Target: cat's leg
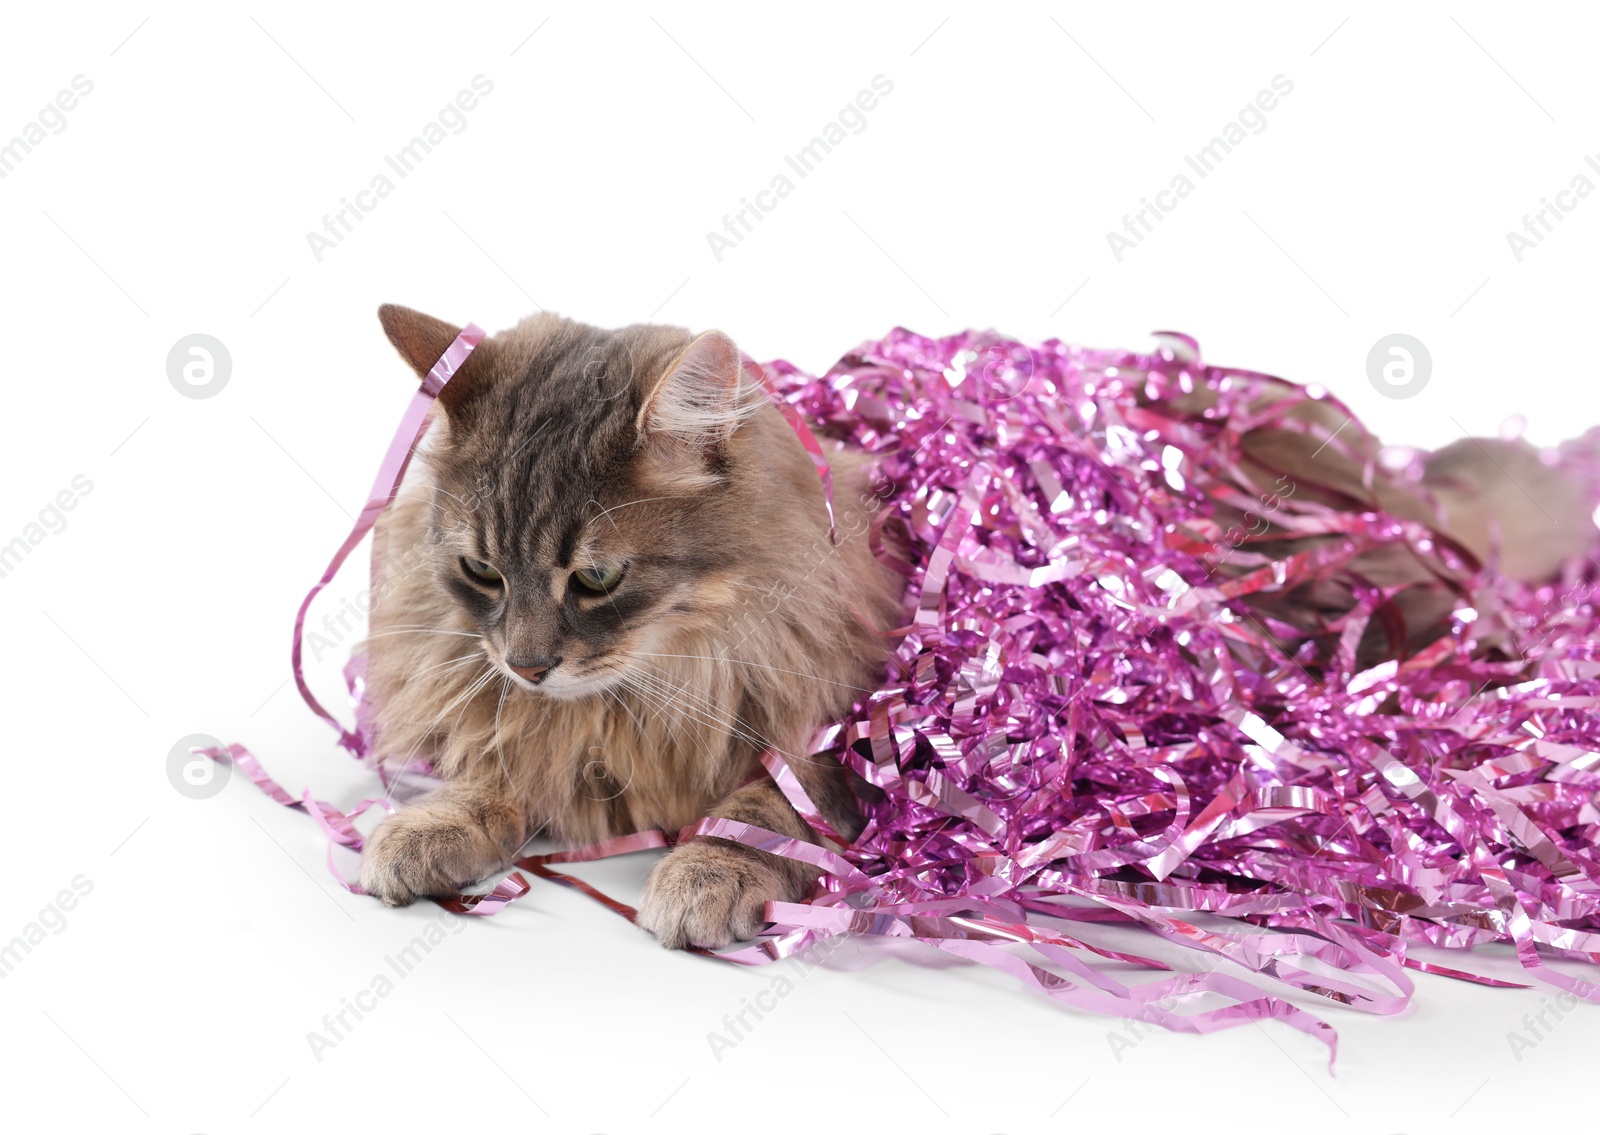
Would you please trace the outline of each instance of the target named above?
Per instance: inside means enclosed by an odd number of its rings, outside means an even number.
[[[714,948],[754,936],[764,923],[763,908],[768,901],[798,901],[806,895],[820,871],[802,862],[768,853],[732,841],[703,837],[682,844],[663,857],[649,876],[640,905],[638,923],[671,949],[695,946]],[[735,791],[710,812],[712,816],[739,821],[816,844],[817,837],[770,780],[762,780]]]
[[[483,776],[451,781],[382,822],[367,841],[362,856],[360,880],[363,890],[391,906],[406,905],[418,898],[456,892],[508,863],[530,833],[528,810],[505,777]]]

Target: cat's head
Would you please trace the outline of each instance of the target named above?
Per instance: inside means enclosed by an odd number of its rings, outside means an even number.
[[[757,474],[735,441],[755,417],[774,413],[726,335],[643,325],[605,332],[546,313],[481,342],[438,397],[444,419],[420,454],[430,469],[434,495],[426,563],[494,663],[522,687],[560,698],[589,695],[651,666],[638,664],[661,652],[673,629],[724,619],[759,525],[740,483]],[[389,340],[419,375],[426,374],[461,329],[408,309],[389,305],[379,310]]]

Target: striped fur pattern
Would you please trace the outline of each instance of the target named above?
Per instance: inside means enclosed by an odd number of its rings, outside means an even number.
[[[840,768],[805,761],[812,732],[876,686],[892,641],[884,632],[903,622],[900,580],[869,553],[865,534],[878,504],[861,454],[832,453],[840,543],[830,545],[821,488],[807,453],[742,367],[727,337],[643,325],[607,332],[546,313],[483,341],[443,392],[430,438],[377,532],[382,555],[367,649],[379,752],[392,760],[420,754],[433,762],[445,784],[379,825],[363,857],[362,886],[392,905],[461,888],[500,868],[537,832],[574,845],[656,826],[673,831],[708,814],[743,821],[803,839],[816,838],[769,781],[747,782],[767,745],[786,754],[830,822],[846,833],[858,827]],[[815,875],[795,863],[725,841],[704,838],[680,846],[661,859],[648,882],[639,922],[668,946],[719,946],[756,932],[765,902],[801,898]],[[424,374],[459,329],[400,307],[380,311],[389,338],[414,369]],[[582,586],[578,573],[617,570],[621,580],[601,593]]]

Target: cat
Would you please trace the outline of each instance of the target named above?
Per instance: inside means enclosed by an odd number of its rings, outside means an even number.
[[[1535,584],[1556,579],[1566,567],[1588,560],[1595,543],[1596,480],[1591,469],[1600,453],[1600,430],[1564,444],[1561,464],[1522,439],[1462,437],[1399,468],[1385,465],[1380,440],[1356,424],[1342,406],[1322,398],[1280,403],[1293,408],[1273,422],[1268,407],[1299,394],[1291,383],[1265,377],[1248,415],[1264,418],[1238,437],[1240,466],[1251,484],[1278,487],[1250,507],[1224,499],[1216,502],[1213,518],[1224,532],[1265,536],[1240,545],[1249,554],[1219,565],[1213,579],[1224,581],[1253,571],[1263,559],[1279,561],[1336,541],[1339,536],[1298,537],[1274,524],[1275,495],[1313,501],[1344,512],[1375,513],[1424,526],[1461,555],[1462,570],[1442,570],[1438,558],[1421,556],[1409,542],[1391,543],[1357,556],[1346,571],[1283,591],[1265,590],[1247,600],[1251,613],[1307,634],[1316,633],[1354,607],[1356,586],[1383,588],[1392,593],[1357,643],[1356,658],[1362,667],[1418,652],[1448,631],[1450,611],[1462,604],[1462,584],[1471,570],[1487,563],[1509,578]],[[1203,387],[1160,408],[1179,416],[1200,415],[1217,400],[1214,390]],[[1511,639],[1493,644],[1508,658],[1520,653]]]
[[[375,529],[378,562],[368,642],[368,681],[378,753],[426,756],[444,785],[379,824],[362,854],[361,887],[392,906],[460,889],[506,864],[536,832],[573,845],[655,827],[671,832],[711,815],[817,843],[818,837],[759,766],[768,746],[784,756],[827,823],[848,839],[862,826],[841,764],[806,760],[815,730],[876,688],[900,623],[904,580],[870,553],[867,534],[878,504],[865,455],[840,448],[830,453],[836,521],[833,539],[817,468],[728,336],[645,325],[608,332],[543,313],[483,341],[439,395],[435,423],[403,489]],[[636,921],[668,947],[719,947],[757,933],[766,902],[802,899],[817,875],[810,866],[726,840],[702,837],[669,850],[649,875]],[[424,376],[461,329],[406,308],[383,306],[379,317],[390,342]]]
[[[544,313],[483,341],[439,395],[434,425],[402,492],[378,522],[367,684],[378,753],[428,758],[444,785],[378,825],[362,854],[361,887],[392,906],[459,890],[507,864],[535,833],[577,845],[646,829],[675,831],[708,815],[743,822],[798,840],[820,841],[757,762],[768,747],[782,754],[830,827],[852,840],[863,826],[842,764],[806,758],[815,731],[877,688],[902,624],[904,579],[871,554],[869,535],[888,487],[874,483],[868,457],[844,446],[831,449],[837,541],[810,456],[725,334],[640,325],[609,332]],[[1428,526],[1466,554],[1529,582],[1552,577],[1593,543],[1590,490],[1521,442],[1464,440],[1433,455],[1416,481],[1378,463],[1376,441],[1358,430],[1332,445],[1349,421],[1333,404],[1312,399],[1270,424],[1263,418],[1240,439],[1240,460],[1253,481],[1353,512],[1383,511]],[[699,837],[668,850],[648,875],[636,921],[666,946],[718,948],[759,932],[766,902],[803,899],[818,876],[808,865],[727,840]],[[1351,608],[1354,584],[1394,589],[1385,617],[1372,619],[1358,650],[1370,660],[1417,649],[1446,631],[1459,589],[1404,545],[1370,551],[1338,579],[1247,599],[1262,618],[1311,632]],[[389,340],[419,376],[426,374],[461,329],[404,307],[384,306],[378,314]],[[1282,530],[1213,564],[1219,582],[1330,539]],[[1213,518],[1224,532],[1273,530],[1273,507],[1219,499]],[[1201,416],[1216,393],[1205,388],[1152,409]],[[1291,392],[1268,385],[1258,408]]]

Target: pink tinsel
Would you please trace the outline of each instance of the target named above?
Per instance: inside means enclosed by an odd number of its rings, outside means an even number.
[[[822,434],[847,439],[877,454],[888,492],[884,553],[906,557],[915,615],[885,685],[830,734],[828,749],[883,791],[866,832],[844,856],[859,875],[829,878],[817,903],[777,910],[781,927],[902,934],[1000,965],[1063,1000],[1190,1031],[1270,1014],[1330,1039],[1313,1017],[1212,972],[1123,989],[1058,948],[1072,940],[1027,921],[1030,912],[1090,921],[1127,920],[1290,985],[1360,1009],[1397,1012],[1413,990],[1403,967],[1504,984],[1407,954],[1410,943],[1456,948],[1507,940],[1530,976],[1596,1001],[1596,985],[1545,965],[1550,957],[1600,961],[1600,810],[1597,614],[1578,564],[1563,585],[1530,588],[1485,570],[1468,574],[1446,635],[1421,652],[1356,671],[1354,643],[1386,595],[1371,586],[1320,641],[1253,616],[1243,597],[1341,573],[1359,552],[1404,540],[1460,575],[1460,557],[1422,528],[1375,513],[1351,515],[1246,480],[1238,458],[1241,433],[1266,423],[1259,405],[1268,377],[1204,364],[1193,340],[1172,334],[1150,355],[1013,341],[974,332],[934,341],[899,329],[813,380],[780,361],[763,369]],[[1246,500],[1296,535],[1335,533],[1334,544],[1224,583],[1210,569],[1233,542],[1212,519],[1213,499]],[[1226,992],[1243,1003],[1206,1014],[1171,1013],[1173,990]],[[1219,395],[1205,415],[1174,413],[1169,402],[1206,385]],[[1000,953],[1004,941],[1029,941],[1068,977]],[[1485,637],[1502,647],[1513,628],[1520,656],[1488,655]],[[1350,446],[1362,432],[1353,422],[1327,445]],[[1573,446],[1567,466],[1593,485]]]
[[[910,621],[884,685],[818,743],[880,790],[861,838],[836,853],[718,819],[691,828],[807,859],[828,871],[810,903],[772,905],[773,928],[758,944],[722,956],[751,964],[789,955],[837,933],[911,938],[1003,969],[1066,1004],[1196,1033],[1273,1016],[1334,1045],[1325,1021],[1220,968],[1228,962],[1301,991],[1370,1012],[1398,1012],[1414,992],[1407,968],[1499,985],[1509,983],[1412,955],[1413,944],[1456,949],[1508,941],[1529,976],[1594,1001],[1600,988],[1546,964],[1553,958],[1600,962],[1600,719],[1600,634],[1587,563],[1572,565],[1562,583],[1533,588],[1470,565],[1426,528],[1375,512],[1335,511],[1281,485],[1252,485],[1240,464],[1240,436],[1272,419],[1259,409],[1268,376],[1202,364],[1193,339],[1167,334],[1152,354],[1021,343],[977,332],[932,341],[899,328],[813,379],[780,360],[761,368],[771,387],[821,435],[849,440],[876,455],[886,504],[873,533],[874,549],[909,575]],[[1460,595],[1443,638],[1359,671],[1355,643],[1391,596],[1350,576],[1356,555],[1397,541],[1438,562]],[[1069,928],[1092,922],[1130,923],[1212,956],[1202,970],[1128,986],[1083,959],[1087,953],[1164,970],[1165,964],[1092,945]],[[1246,599],[1335,576],[1355,584],[1353,607],[1316,636],[1260,620]],[[1262,561],[1214,519],[1216,501],[1252,503],[1281,531],[1334,539],[1290,560]],[[663,844],[661,833],[642,833],[593,848],[518,861],[539,876],[591,888],[548,867]],[[360,850],[351,812],[286,795],[249,759],[252,780],[316,817],[334,842]],[[514,872],[488,896],[452,900],[452,909],[491,914],[527,889]],[[803,814],[815,811],[779,757],[767,754],[767,768]],[[1179,414],[1171,403],[1205,386],[1218,394],[1210,411]],[[1600,479],[1574,446],[1557,458],[1590,486]],[[1324,442],[1348,454],[1363,437],[1353,420]],[[1256,570],[1215,574],[1215,565],[1233,554]],[[1220,994],[1229,1004],[1196,1010],[1191,994]]]

